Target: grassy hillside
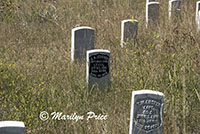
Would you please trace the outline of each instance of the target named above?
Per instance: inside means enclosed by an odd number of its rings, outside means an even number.
[[[27,1],[19,0],[5,0],[0,2],[0,103],[0,120],[20,120],[25,122],[27,134],[127,134],[129,130],[131,92],[136,90],[145,89],[149,89],[159,91],[165,93],[165,100],[163,134],[200,134],[200,35],[196,32],[195,17],[195,12],[196,0],[184,1],[182,7],[182,21],[173,22],[169,22],[168,17],[168,1],[164,0],[160,0],[160,25],[156,27],[145,28],[145,0],[59,0],[55,1],[47,0],[31,0]],[[111,54],[111,89],[106,92],[100,92],[95,89],[94,92],[88,92],[86,85],[86,65],[85,61],[77,63],[71,64],[70,54],[71,46],[71,29],[78,26],[89,26],[95,29],[95,48],[106,49],[110,50]],[[41,111],[54,112],[63,112],[63,114],[70,114],[75,113],[86,116],[88,111],[92,111],[98,114],[108,115],[107,121],[88,120],[73,121],[69,120],[65,121],[40,121],[39,116]],[[121,24],[121,20],[133,18],[139,20],[139,28],[138,43],[129,42],[126,48],[122,49],[120,45]]]

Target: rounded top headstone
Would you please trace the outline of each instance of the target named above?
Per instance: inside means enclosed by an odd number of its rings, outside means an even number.
[[[156,4],[161,4],[158,2],[148,2],[147,4],[149,5]]]
[[[131,92],[134,94],[132,95],[145,94],[154,94],[162,96],[164,96],[164,94],[162,92],[149,90],[138,90],[140,91],[135,91]]]
[[[72,31],[83,30],[81,29],[86,29],[95,30],[93,28],[86,26],[81,26],[79,27],[73,28]]]
[[[91,53],[100,52],[105,52],[110,53],[110,51],[108,50],[99,49],[96,49],[92,50],[88,50],[87,53]]]
[[[20,127],[24,128],[25,126],[23,122],[19,121],[0,121],[0,128],[7,127]]]
[[[134,22],[138,22],[138,20],[128,19],[124,20],[121,21],[124,23],[134,21]]]
[[[196,3],[197,5],[200,4],[200,1],[197,1]]]

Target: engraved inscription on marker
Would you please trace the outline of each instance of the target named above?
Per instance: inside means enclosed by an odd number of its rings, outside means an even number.
[[[137,123],[136,126],[146,131],[150,131],[156,128],[160,127],[161,123],[160,110],[161,112],[161,102],[159,102],[156,100],[150,99],[152,98],[146,98],[148,99],[143,99],[136,101],[135,106],[135,113],[134,117]],[[136,98],[138,97],[136,96],[135,96]]]
[[[129,134],[136,134],[134,133],[141,134],[162,134],[162,127],[163,115],[164,101],[164,97],[163,93],[155,91],[147,90],[141,90],[137,91],[133,91],[132,94],[131,114],[130,123],[130,127]]]
[[[108,73],[109,75],[109,68],[108,64],[109,60],[109,56],[108,55],[98,54],[96,55],[94,55],[89,58],[90,60],[90,65],[89,74],[93,77],[97,78],[101,78],[107,75]]]
[[[86,72],[87,76],[86,77],[89,90],[90,89],[96,87],[97,87],[102,90],[109,87],[110,83],[110,51],[106,50],[97,49],[95,50],[88,50],[87,53],[87,67]]]

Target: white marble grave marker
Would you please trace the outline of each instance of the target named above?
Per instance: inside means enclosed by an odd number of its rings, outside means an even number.
[[[90,27],[78,27],[73,29],[72,28],[71,49],[71,60],[74,61],[76,59],[85,59],[86,57],[86,52],[87,50],[91,50],[94,49],[94,29],[93,29]]]
[[[0,121],[0,134],[25,134],[25,126],[23,122],[17,121]]]
[[[146,3],[146,29],[148,27],[149,23],[156,24],[160,23],[159,22],[159,9],[160,5],[159,2],[148,2],[150,3]]]
[[[180,18],[181,16],[181,0],[170,0],[169,3],[169,18],[170,20],[172,16],[173,17]]]
[[[88,86],[89,90],[90,89],[94,87],[98,87],[100,90],[104,90],[104,89],[109,87],[110,83],[110,51],[106,50],[96,49],[95,50],[91,50],[87,51],[87,59],[86,78]]]
[[[123,20],[121,23],[121,47],[123,47],[125,42],[129,42],[129,43],[133,41],[132,39],[136,40],[138,32],[138,22],[137,20],[133,20],[129,19],[127,20]]]
[[[196,2],[196,23],[198,26],[199,22],[199,17],[200,5],[200,1]]]
[[[132,94],[130,121],[130,125],[129,134],[162,134],[163,113],[164,105],[164,94],[160,92],[156,91],[148,90],[140,90],[138,91],[133,91]]]

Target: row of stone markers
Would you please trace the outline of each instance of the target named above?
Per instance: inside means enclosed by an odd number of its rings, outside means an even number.
[[[110,52],[109,50],[95,49],[94,41],[95,39],[95,31],[92,27],[82,26],[84,27],[79,27],[72,29],[71,44],[71,58],[72,62],[73,62],[78,59],[79,60],[86,59],[86,65],[87,63],[86,70],[86,77],[87,85],[89,89],[96,87],[97,87],[102,90],[106,88],[109,88],[110,84]],[[136,40],[137,36],[138,22],[137,20],[131,21],[133,20],[125,20],[123,21],[122,22],[122,29],[121,34],[122,32],[121,38],[122,36],[121,43],[122,48],[124,43],[125,42],[130,41],[131,43],[132,39]]]
[[[148,27],[148,25],[152,23],[153,25],[154,23],[154,25],[159,23],[159,16],[160,4],[159,2],[155,2],[155,0],[147,0],[146,3],[146,27]],[[181,0],[170,0],[169,3],[169,18],[171,21],[172,16],[174,18],[176,18],[180,19],[181,17]]]
[[[78,27],[73,29],[72,28],[71,49],[71,60],[73,61],[76,59],[81,59],[81,58],[85,59],[87,50],[92,50],[94,49],[95,31],[93,28],[89,27]],[[124,45],[124,42],[131,42],[133,38],[134,40],[134,42],[137,37],[138,33],[138,20],[133,20],[129,19],[127,20],[123,20],[121,23],[121,47],[125,46]],[[157,24],[159,23],[159,10],[160,4],[159,2],[155,2],[155,0],[150,0],[152,1],[147,0],[146,7],[146,28],[150,23]],[[170,19],[173,15],[174,16],[180,17],[181,4],[181,0],[170,0],[169,3],[169,17]],[[200,6],[199,8],[200,2],[197,2],[196,17],[196,21],[198,25],[199,16],[198,18],[198,16],[200,8]]]
[[[129,134],[162,134],[163,120],[164,99],[164,94],[160,92],[156,91],[148,90],[140,90],[136,91],[133,91],[132,94],[131,108],[130,117],[130,125]],[[25,126],[23,122],[15,121],[0,121],[0,134],[25,134]],[[101,55],[97,55],[97,57],[100,56],[101,58]]]
[[[72,47],[71,58],[73,62],[76,59],[86,58],[87,68],[86,70],[87,82],[89,89],[90,89],[96,86],[101,89],[105,89],[105,87],[109,87],[110,83],[110,51],[107,50],[95,49],[94,45],[95,33],[94,29],[87,27],[80,27],[72,29],[72,44],[71,49]],[[157,102],[153,99],[150,99],[145,103],[140,105],[138,107],[142,107],[144,109],[134,111],[131,112],[132,116],[131,117],[130,133],[139,132],[139,131],[147,133],[155,130],[161,132],[162,130],[162,119],[163,105],[163,101]],[[138,30],[138,20],[123,20],[121,26],[121,47],[123,47],[125,42],[131,42],[137,38]],[[159,17],[159,9],[160,3],[153,0],[151,1],[147,0],[146,7],[146,28],[151,23],[155,24],[158,23]],[[173,16],[177,18],[182,18],[180,13],[181,9],[181,0],[169,0],[169,18],[171,19]],[[197,6],[196,21],[199,25],[199,4],[197,1]],[[135,117],[134,113],[138,112],[139,114]],[[161,93],[156,92],[158,95],[163,96]],[[153,105],[154,101],[157,105]],[[137,107],[135,103],[134,103],[134,107]],[[147,93],[145,94],[150,94],[150,91]],[[145,106],[149,107],[145,109]],[[136,121],[139,124],[135,124]],[[153,94],[153,90],[151,93]],[[151,95],[146,95],[149,96]]]
[[[87,68],[86,69],[86,79],[89,90],[90,89],[94,87],[97,87],[102,90],[103,89],[108,88],[110,85],[110,52],[109,50],[95,49],[94,41],[95,37],[95,32],[93,28],[84,26],[85,27],[79,27],[72,29],[71,48],[71,58],[72,62],[78,59],[80,60],[82,59],[86,59]],[[121,46],[123,47],[124,42],[127,42],[128,40],[131,41],[134,39],[136,40],[137,36],[138,23],[136,19],[135,21],[129,20],[126,20],[122,21],[122,35]]]
[[[73,61],[76,59],[81,59],[81,58],[85,59],[87,50],[92,50],[96,47],[94,47],[95,33],[94,29],[90,27],[79,27],[72,29],[71,48],[71,60]],[[133,20],[129,19],[127,20],[123,20],[121,23],[121,46],[123,47],[124,42],[131,41],[133,37],[135,39],[137,38],[138,30],[138,20]],[[152,23],[157,24],[159,21],[159,10],[160,4],[159,2],[155,2],[155,0],[147,0],[146,7],[146,25],[147,27],[149,23]],[[169,3],[169,18],[171,18],[173,14],[173,16],[180,16],[181,2],[181,0],[170,0]],[[198,14],[197,16],[199,9],[199,3],[198,5],[198,9],[196,12],[196,22],[198,19]]]
[[[149,23],[158,24],[159,22],[159,7],[160,3],[159,2],[155,2],[155,0],[147,0],[146,3],[146,26],[147,28]],[[177,19],[181,20],[181,0],[169,0],[169,20]],[[200,1],[197,1],[196,4],[196,20],[197,28],[197,32],[200,32],[200,16],[199,18],[200,14]]]
[[[86,78],[89,88],[91,84],[95,85],[95,84],[100,87],[104,87],[110,83],[110,52],[107,50],[96,50],[94,45],[95,39],[95,31],[93,28],[89,27],[79,27],[72,29],[71,48],[71,60],[73,61],[76,59],[87,59],[87,78]],[[124,44],[128,42],[136,42],[138,33],[138,20],[133,20],[129,19],[127,20],[123,20],[121,23],[121,47],[124,47]],[[159,10],[160,4],[159,2],[155,2],[155,0],[147,0],[146,3],[146,27],[151,24],[155,25],[159,23]],[[182,19],[181,18],[181,0],[170,0],[169,3],[169,19],[174,18]],[[200,31],[200,0],[196,5],[196,22],[198,26],[198,31]],[[96,58],[91,58],[90,54],[91,55]],[[100,56],[94,56],[95,55],[102,55]],[[89,50],[93,50],[94,51],[89,51]],[[87,53],[87,58],[86,56]],[[107,59],[109,60],[104,60]],[[92,59],[92,64],[91,62]]]
[[[138,20],[134,20],[128,19],[130,20],[123,20],[121,23],[121,47],[124,47],[124,44],[128,42],[133,42],[135,43],[137,38],[138,32]],[[159,22],[159,10],[160,4],[159,2],[155,2],[155,0],[147,0],[146,3],[146,28],[148,28],[148,25],[153,24],[153,25],[157,25]],[[170,0],[169,3],[169,19],[174,18],[181,18],[180,10],[181,8],[181,0]]]
[[[71,60],[74,61],[75,59],[79,59],[79,60],[83,59],[87,59],[86,64],[87,64],[86,73],[86,79],[88,88],[90,89],[94,87],[97,87],[102,90],[109,86],[110,82],[110,51],[106,50],[98,49],[94,49],[94,45],[95,33],[94,29],[90,27],[78,27],[73,29],[72,28],[71,49]]]

